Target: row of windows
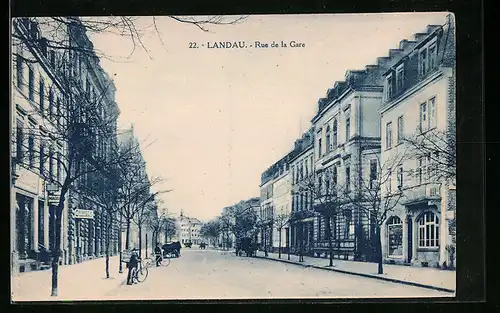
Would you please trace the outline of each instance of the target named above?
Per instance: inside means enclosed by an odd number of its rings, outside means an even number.
[[[418,247],[424,248],[429,247],[439,247],[439,232],[440,228],[438,216],[431,212],[426,212],[417,220],[418,226]],[[386,223],[387,229],[388,255],[402,255],[402,250],[403,224],[400,218],[396,216],[392,216]]]
[[[323,149],[323,128],[317,132],[317,154],[319,158],[333,150],[337,149],[338,143],[338,118],[334,118],[333,121],[332,128],[329,123],[327,126],[326,124],[324,140],[325,138],[325,149]],[[347,110],[344,112],[345,116],[345,142],[349,141],[351,135],[350,110]]]
[[[406,85],[405,62],[397,67],[395,71],[387,75],[386,79],[385,90],[385,96],[388,101],[397,95],[401,94],[407,87]],[[437,50],[436,43],[434,42],[427,45],[420,50],[418,57],[418,77],[421,78],[425,77],[430,72],[437,67]]]
[[[292,181],[293,183],[297,183],[313,174],[313,157],[312,155],[310,156],[305,158],[294,166],[292,166]]]
[[[51,179],[55,179],[60,180],[62,175],[61,169],[63,160],[61,152],[52,147],[47,147],[47,144],[42,142],[39,146],[39,150],[36,154],[35,140],[35,136],[33,132],[29,132],[26,137],[24,130],[23,120],[17,119],[15,144],[16,156],[16,162],[23,165],[28,168],[33,169],[38,167],[40,175],[44,176],[47,175]]]

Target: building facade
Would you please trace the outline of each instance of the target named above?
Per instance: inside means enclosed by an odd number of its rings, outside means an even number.
[[[389,56],[377,58],[377,65],[367,65],[364,70],[347,70],[344,81],[337,82],[318,103],[318,109],[311,122],[311,130],[296,141],[294,152],[286,161],[290,169],[290,194],[291,200],[290,243],[292,252],[319,255],[328,251],[328,240],[323,198],[331,191],[330,197],[338,197],[338,212],[329,218],[335,256],[375,262],[377,239],[381,238],[383,259],[389,263],[404,263],[419,266],[455,267],[456,263],[455,142],[455,42],[454,23],[451,14],[444,25],[428,25],[426,32],[416,34],[413,40],[402,40],[397,49],[389,49]],[[272,196],[280,186],[277,162],[263,173],[261,179],[261,202],[260,219],[264,222],[272,217],[282,195]],[[263,238],[272,238],[272,228],[262,230]],[[387,199],[397,199],[393,204],[380,208]],[[378,202],[377,213],[372,206]]]
[[[426,32],[416,34],[414,40],[401,42],[401,47],[405,54],[392,60],[390,69],[385,73],[384,102],[381,112],[382,132],[382,162],[386,161],[401,153],[410,154],[399,166],[395,174],[395,179],[387,182],[393,185],[382,189],[385,191],[400,187],[404,195],[401,201],[386,221],[381,230],[383,255],[385,260],[392,263],[406,263],[419,266],[441,267],[456,263],[455,257],[448,252],[455,247],[455,194],[454,167],[447,176],[447,170],[442,165],[455,167],[455,163],[448,165],[448,156],[454,154],[455,120],[455,44],[454,23],[450,16],[445,25],[429,25]]]
[[[12,128],[11,163],[12,167],[11,210],[11,235],[12,255],[14,272],[36,269],[49,262],[50,254],[55,245],[56,207],[59,201],[59,192],[67,176],[65,169],[69,159],[68,152],[74,143],[68,137],[70,127],[79,121],[83,124],[90,125],[86,118],[90,105],[97,116],[114,116],[119,114],[114,98],[114,85],[100,66],[91,44],[77,18],[55,30],[50,26],[51,18],[15,18],[12,27]],[[78,198],[80,188],[92,181],[92,177],[84,176],[75,185],[71,185],[65,199],[61,218],[60,241],[61,253],[60,264],[71,264],[76,261],[75,220],[73,213],[74,200]],[[104,158],[109,156],[115,137],[109,135],[117,133],[112,129],[106,131],[109,136],[92,138],[95,144],[89,152]],[[101,226],[101,216],[97,214],[94,221],[86,221],[98,236],[90,238],[97,248],[97,256],[102,254],[106,233]],[[99,103],[95,99],[99,97],[106,99]],[[80,49],[86,53],[77,53],[82,46],[89,49]],[[116,234],[112,234],[112,239],[117,242]],[[59,45],[49,44],[56,41]]]
[[[181,244],[191,243],[195,245],[198,245],[204,241],[200,234],[201,228],[203,224],[201,221],[195,218],[185,216],[181,209],[181,213],[177,221],[177,237]]]

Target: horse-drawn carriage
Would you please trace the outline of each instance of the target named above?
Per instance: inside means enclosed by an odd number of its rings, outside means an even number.
[[[177,241],[177,242],[168,243],[163,245],[162,247],[163,253],[163,257],[166,258],[178,257],[180,256],[181,246],[180,242]]]
[[[245,253],[247,257],[254,256],[257,250],[257,243],[253,242],[251,238],[249,237],[245,237],[238,239],[236,242],[236,255],[241,256],[243,252]]]
[[[203,242],[199,244],[200,249],[206,249],[206,244]]]
[[[192,246],[192,242],[185,242],[184,245],[186,248],[191,248]]]

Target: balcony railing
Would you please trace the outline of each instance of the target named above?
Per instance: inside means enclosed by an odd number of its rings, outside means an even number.
[[[440,199],[441,195],[440,190],[442,184],[436,183],[426,183],[409,188],[404,191],[405,192],[403,204],[411,204],[423,201]]]

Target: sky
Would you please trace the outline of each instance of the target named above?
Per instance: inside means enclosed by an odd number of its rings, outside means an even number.
[[[343,80],[346,69],[364,69],[366,65],[375,64],[377,57],[388,56],[388,49],[398,48],[400,40],[413,38],[414,33],[425,31],[428,24],[445,24],[446,13],[416,13],[392,14],[252,15],[236,25],[210,25],[207,33],[190,24],[181,23],[167,17],[155,17],[157,33],[150,17],[139,17],[135,25],[143,32],[143,49],[140,44],[134,49],[132,39],[108,33],[92,34],[91,38],[96,49],[105,55],[100,64],[114,79],[116,87],[116,101],[120,109],[119,128],[126,128],[133,124],[135,134],[141,143],[149,177],[163,177],[163,183],[153,187],[157,190],[173,190],[162,195],[163,205],[170,213],[178,215],[182,209],[186,215],[206,221],[220,214],[224,207],[259,195],[260,174],[291,150],[296,139],[310,127],[310,121],[318,108],[317,103],[336,82]],[[209,49],[206,44],[220,41],[245,41],[247,49]],[[305,47],[255,48],[255,41],[268,44],[294,41],[304,43]],[[199,48],[189,48],[191,42],[196,42]]]

